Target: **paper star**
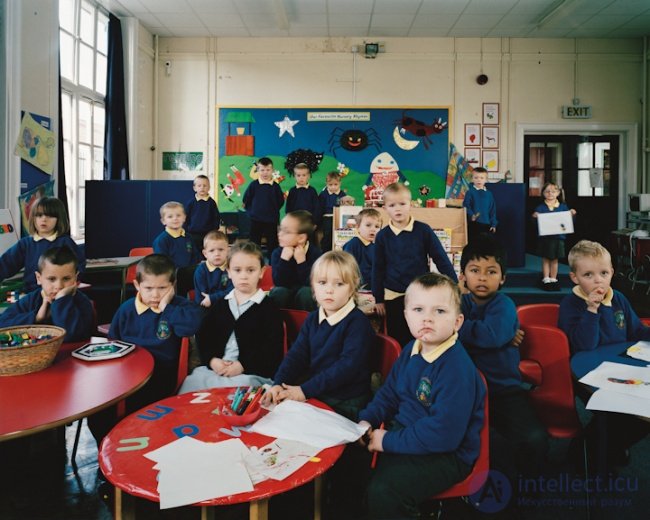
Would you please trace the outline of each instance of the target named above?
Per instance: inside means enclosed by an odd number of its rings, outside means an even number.
[[[295,138],[294,130],[293,128],[300,120],[290,120],[288,116],[285,116],[283,120],[275,122],[273,123],[280,129],[279,134],[280,139],[284,134],[287,131],[291,136]]]

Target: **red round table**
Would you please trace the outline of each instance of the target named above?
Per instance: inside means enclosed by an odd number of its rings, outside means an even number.
[[[222,416],[211,413],[227,402],[228,396],[234,393],[235,388],[219,388],[175,396],[159,401],[124,418],[103,440],[99,454],[99,465],[107,479],[116,487],[116,518],[122,518],[122,507],[133,506],[127,502],[120,491],[153,501],[159,501],[157,489],[157,471],[153,469],[155,462],[142,456],[189,433],[200,441],[211,442],[227,440],[237,436],[248,446],[262,447],[271,442],[273,438],[239,429],[235,429],[226,423]],[[344,445],[324,449],[313,459],[284,480],[278,481],[269,479],[257,484],[251,492],[217,498],[195,504],[199,506],[225,505],[250,502],[250,519],[266,520],[268,513],[268,500],[271,496],[285,492],[316,479],[315,519],[320,517],[320,476],[328,470],[342,454]],[[311,399],[310,404],[328,409],[327,405]],[[208,514],[204,506],[203,515]],[[262,414],[269,413],[263,409]]]
[[[44,370],[24,375],[0,377],[0,441],[16,438],[59,426],[77,420],[116,403],[138,390],[147,382],[153,370],[153,358],[147,350],[139,347],[126,356],[112,360],[89,362],[73,358],[71,352],[86,342],[73,343],[63,343],[52,365]]]

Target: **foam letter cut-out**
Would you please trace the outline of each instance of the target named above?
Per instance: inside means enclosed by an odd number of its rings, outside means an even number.
[[[143,413],[137,415],[137,417],[146,420],[153,421],[159,419],[165,415],[173,411],[173,408],[161,405],[154,405],[160,411],[157,411],[152,408],[147,410]]]
[[[180,438],[186,436],[192,436],[196,435],[199,431],[199,429],[196,425],[192,424],[186,424],[173,428],[172,430],[176,435],[176,436]]]
[[[207,403],[211,402],[209,401],[211,400],[207,399],[211,394],[208,392],[196,392],[191,395],[197,396],[189,402],[191,403],[189,404]]]
[[[143,449],[149,446],[149,437],[141,437],[139,438],[121,439],[118,443],[122,445],[127,444],[134,444],[131,446],[121,446],[116,449],[117,452],[133,451]]]

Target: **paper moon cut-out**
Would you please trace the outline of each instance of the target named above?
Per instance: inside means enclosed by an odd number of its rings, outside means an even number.
[[[393,133],[393,137],[396,145],[400,148],[404,150],[412,150],[420,144],[420,140],[414,140],[416,141],[405,139],[400,133],[399,128],[400,127],[396,126]]]

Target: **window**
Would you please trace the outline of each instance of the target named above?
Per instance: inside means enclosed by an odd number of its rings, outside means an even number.
[[[85,180],[101,180],[103,176],[103,156],[108,37],[108,14],[92,0],[59,0],[61,82],[64,155],[67,192],[70,213],[71,233],[74,238],[84,237],[85,199]]]

